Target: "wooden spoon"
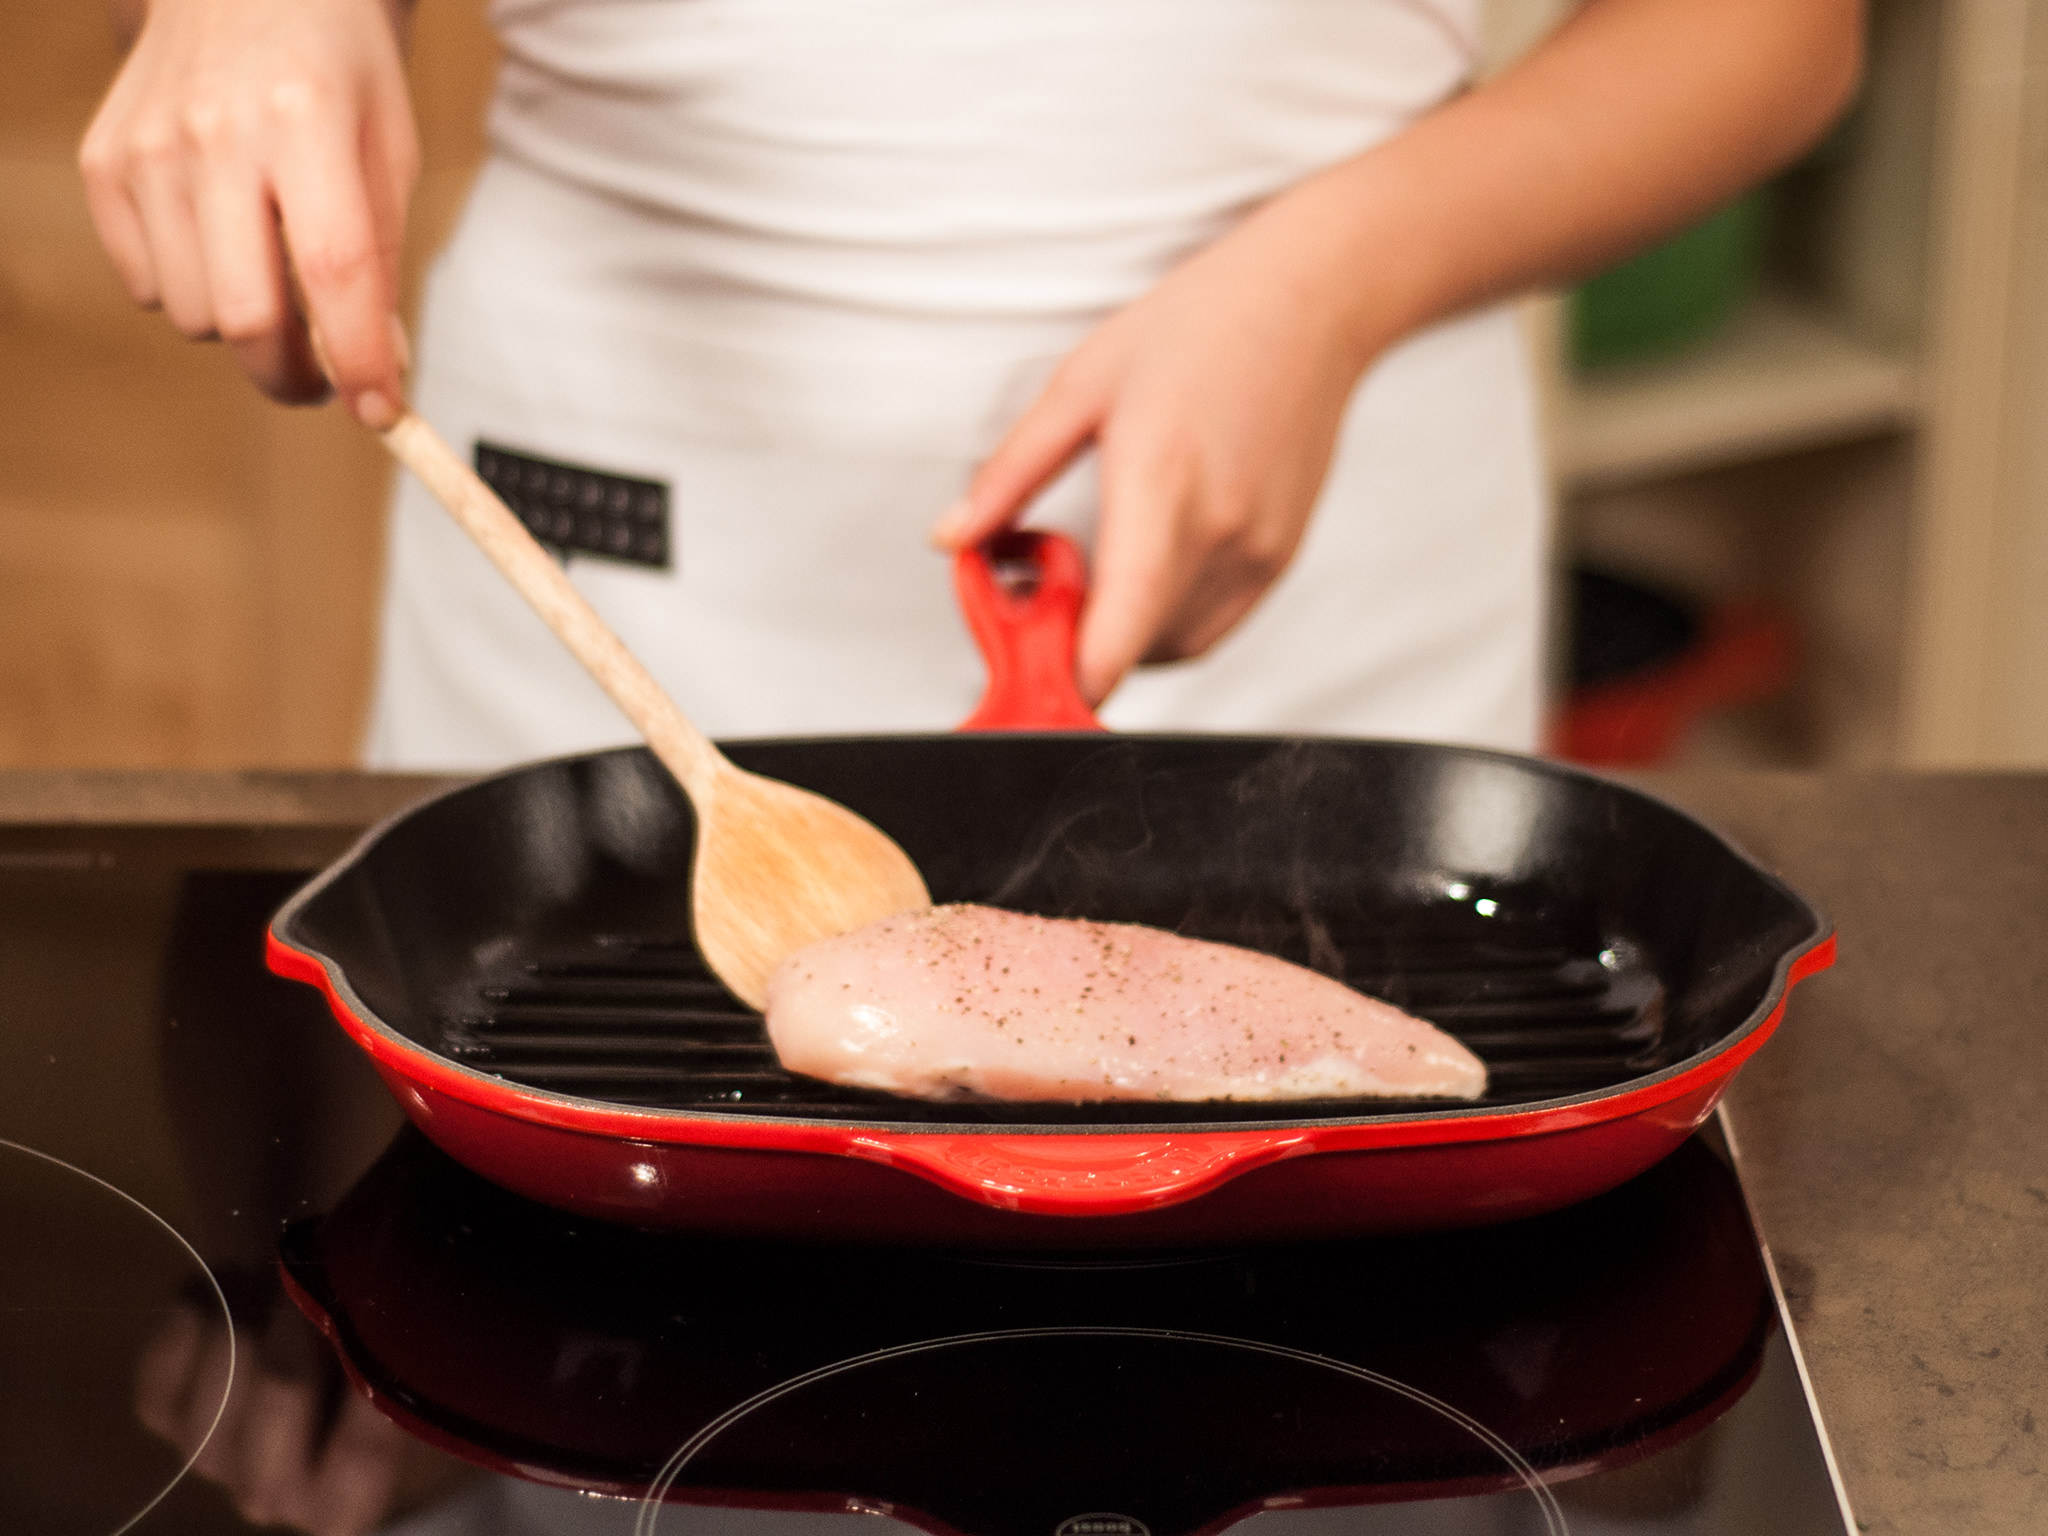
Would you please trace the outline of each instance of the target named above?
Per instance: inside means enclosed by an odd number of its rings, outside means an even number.
[[[678,709],[513,513],[424,420],[408,412],[380,435],[394,456],[421,480],[623,711],[687,793],[697,814],[691,913],[697,946],[714,973],[738,998],[757,1009],[765,1009],[768,978],[784,957],[803,946],[931,902],[917,867],[897,844],[865,819],[819,795],[736,768]]]

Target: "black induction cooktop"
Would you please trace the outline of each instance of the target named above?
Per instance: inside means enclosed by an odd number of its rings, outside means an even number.
[[[352,830],[0,829],[0,1323],[0,1531],[183,1533],[344,1520],[399,1536],[804,1536],[908,1530],[979,1536],[1334,1536],[1338,1533],[1843,1536],[1852,1528],[1721,1125],[1620,1190],[1545,1218],[1478,1230],[1337,1244],[1075,1257],[744,1243],[638,1232],[551,1211],[488,1186],[410,1131],[311,993],[263,971],[260,936],[269,913]]]

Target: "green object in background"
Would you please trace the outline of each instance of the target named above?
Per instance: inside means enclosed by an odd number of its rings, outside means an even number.
[[[1714,335],[1745,301],[1754,285],[1765,221],[1766,198],[1759,188],[1668,241],[1582,284],[1571,296],[1569,326],[1572,361],[1584,370],[1666,358]]]

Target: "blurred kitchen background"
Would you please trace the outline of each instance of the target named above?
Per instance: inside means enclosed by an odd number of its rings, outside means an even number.
[[[2048,419],[2048,0],[1874,0],[1869,71],[1858,105],[1825,145],[1771,186],[1626,268],[1526,308],[1545,371],[1559,515],[1556,749],[1590,761],[1816,766],[2048,764]],[[9,0],[0,50],[0,767],[328,767],[350,763],[367,695],[386,463],[377,445],[334,410],[286,411],[259,400],[216,349],[192,346],[128,302],[91,232],[73,162],[78,140],[118,61],[111,25],[99,0]],[[414,209],[410,285],[450,225],[481,148],[480,111],[496,63],[480,0],[420,0],[411,64],[426,167]],[[1569,10],[1569,0],[1488,0],[1489,50],[1497,67]]]

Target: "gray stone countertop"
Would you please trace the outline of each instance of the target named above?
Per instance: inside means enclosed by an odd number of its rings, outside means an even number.
[[[1878,775],[1674,774],[1638,776],[1637,782],[1712,822],[1823,908],[1838,926],[1838,965],[1797,989],[1778,1036],[1745,1068],[1727,1098],[1748,1185],[1776,1259],[1859,1526],[1874,1533],[2048,1533],[2048,1028],[2048,775]]]
[[[1746,1179],[1785,1282],[1810,1371],[1861,1528],[1874,1533],[2035,1536],[2048,1530],[2048,1145],[2048,775],[1817,775],[1722,773],[1639,775],[1636,781],[1711,821],[1830,913],[1841,935],[1838,966],[1798,988],[1779,1034],[1746,1068],[1728,1098]],[[347,774],[0,772],[0,822],[363,825],[446,781]]]

